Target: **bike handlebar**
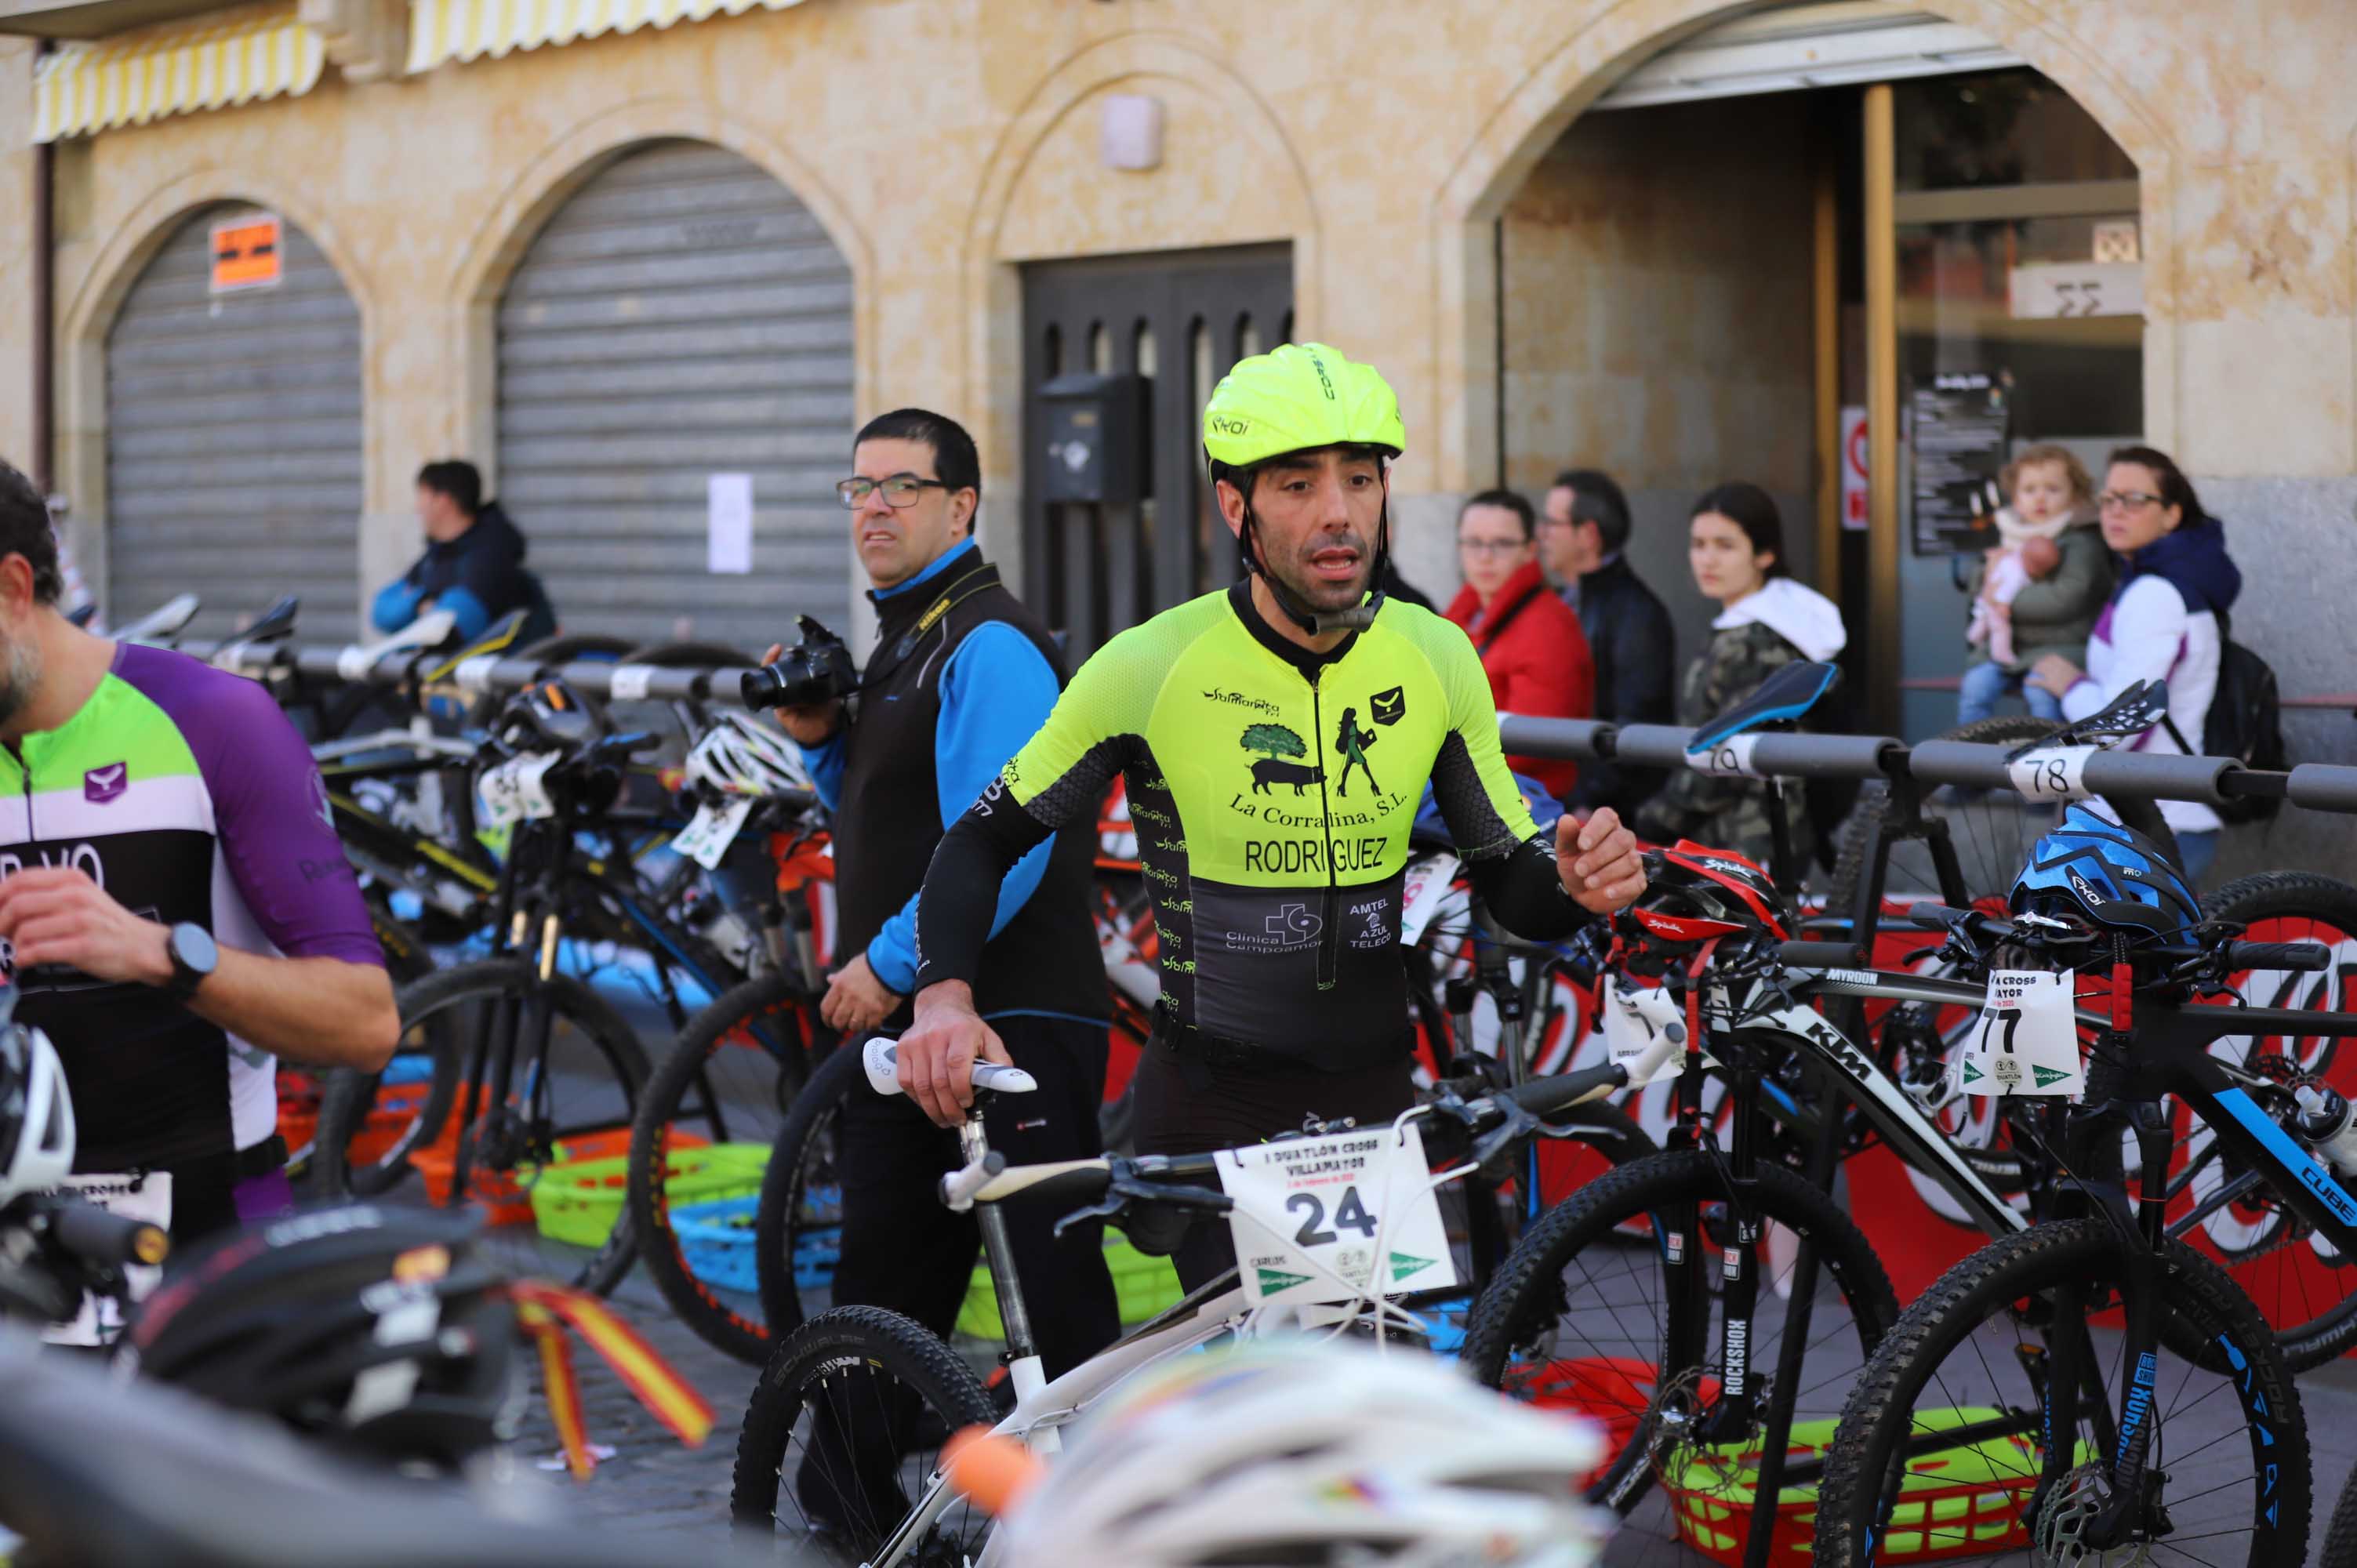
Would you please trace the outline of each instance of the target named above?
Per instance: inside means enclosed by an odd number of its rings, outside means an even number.
[[[2331,967],[2331,951],[2325,944],[2309,941],[2280,942],[2251,942],[2234,941],[2226,948],[2226,963],[2231,970],[2271,970],[2319,972]]]
[[[160,1265],[170,1250],[167,1233],[152,1223],[119,1216],[91,1203],[62,1194],[37,1200],[45,1211],[48,1231],[59,1249],[83,1262],[109,1268],[131,1264]]]
[[[884,1036],[871,1036],[863,1048],[863,1064],[870,1087],[880,1095],[896,1095],[903,1092],[897,1075],[897,1043]],[[976,1090],[1015,1093],[1030,1092],[1038,1088],[1036,1078],[1022,1069],[978,1059],[972,1064],[970,1081]]]

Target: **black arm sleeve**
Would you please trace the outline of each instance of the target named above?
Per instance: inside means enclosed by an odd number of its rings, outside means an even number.
[[[1465,863],[1469,882],[1501,926],[1516,936],[1531,941],[1555,941],[1569,936],[1595,918],[1565,893],[1550,835],[1544,833],[1521,843],[1508,855]]]
[[[917,990],[952,979],[973,983],[994,921],[1001,883],[1020,859],[1055,830],[1014,800],[1003,779],[994,779],[968,811],[944,833],[930,864],[918,903],[916,918]]]

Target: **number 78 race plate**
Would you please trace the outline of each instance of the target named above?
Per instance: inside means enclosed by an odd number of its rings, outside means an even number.
[[[1234,1203],[1230,1220],[1246,1298],[1253,1305],[1331,1302],[1454,1286],[1456,1275],[1419,1132],[1413,1121],[1395,1131],[1390,1125],[1312,1138],[1281,1140],[1214,1155],[1222,1188]]]

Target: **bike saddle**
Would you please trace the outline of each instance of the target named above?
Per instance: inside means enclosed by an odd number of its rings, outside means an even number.
[[[300,603],[299,596],[285,595],[278,598],[259,617],[236,636],[236,641],[250,644],[283,639],[292,635],[296,628]]]
[[[200,608],[200,601],[195,594],[183,592],[155,610],[119,629],[115,634],[117,640],[130,642],[156,641],[170,639],[186,627]]]
[[[878,1094],[894,1095],[903,1092],[897,1078],[897,1043],[879,1035],[870,1038],[863,1048],[863,1064],[870,1085]],[[972,1064],[972,1084],[979,1090],[1021,1093],[1038,1089],[1036,1078],[1020,1069],[978,1060]]]
[[[480,657],[498,656],[511,652],[530,614],[527,609],[519,608],[510,612],[494,622],[477,639],[455,651],[440,663],[424,671],[419,678],[429,683],[447,679],[467,660]]]
[[[1838,666],[1829,663],[1798,662],[1778,669],[1749,697],[1696,729],[1686,749],[1689,755],[1699,755],[1736,736],[1802,718],[1833,690],[1842,676]]]
[[[2169,691],[2165,680],[2136,682],[2107,706],[2082,720],[2066,725],[2055,734],[2018,749],[2014,755],[2057,746],[2106,742],[2141,735],[2168,719]]]

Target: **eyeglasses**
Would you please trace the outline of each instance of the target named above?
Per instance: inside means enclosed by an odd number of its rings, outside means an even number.
[[[1528,542],[1521,539],[1462,539],[1458,541],[1460,551],[1469,553],[1487,555],[1507,553],[1523,548]]]
[[[840,480],[834,488],[844,508],[855,510],[865,505],[872,495],[880,489],[888,504],[896,510],[913,506],[923,489],[929,488],[949,489],[945,482],[903,472],[877,480],[859,477]]]
[[[2104,511],[2119,510],[2126,511],[2140,510],[2149,506],[2159,504],[2164,498],[2146,492],[2115,492],[2106,491],[2097,498],[2099,509]]]

